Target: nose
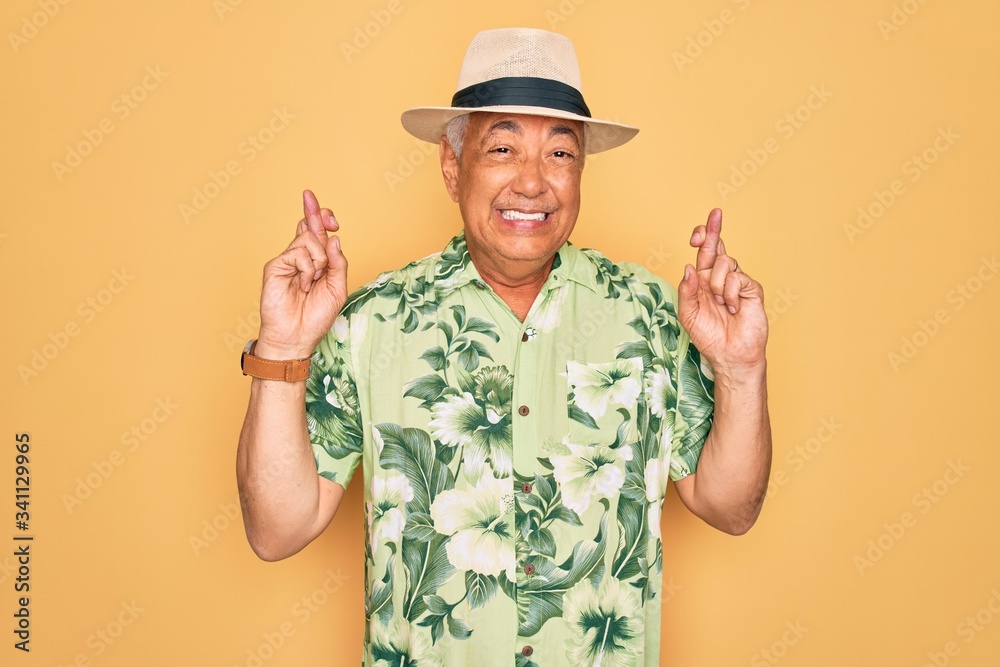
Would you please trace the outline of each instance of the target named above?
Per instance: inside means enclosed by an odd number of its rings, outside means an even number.
[[[528,198],[535,198],[546,191],[546,184],[543,161],[540,157],[526,157],[519,162],[515,176],[510,186],[513,192]]]

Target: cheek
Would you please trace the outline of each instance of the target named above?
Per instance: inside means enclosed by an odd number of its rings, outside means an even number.
[[[580,200],[580,183],[578,178],[568,177],[559,182],[556,187],[556,191],[562,205],[568,207],[578,207]]]

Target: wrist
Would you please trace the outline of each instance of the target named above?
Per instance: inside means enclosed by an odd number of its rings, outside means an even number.
[[[253,355],[265,360],[278,361],[283,361],[310,358],[316,345],[309,346],[285,344],[269,341],[264,338],[259,338],[254,346]]]
[[[731,387],[762,384],[766,379],[766,358],[750,362],[724,363],[710,363],[715,377],[715,383]]]
[[[250,340],[241,355],[240,364],[242,373],[261,380],[289,382],[300,382],[308,379],[310,373],[311,359],[309,355],[293,357],[288,359],[277,359],[258,356],[256,340]],[[265,352],[282,354],[277,350],[269,350],[265,347]],[[295,350],[289,350],[292,354],[296,354]]]

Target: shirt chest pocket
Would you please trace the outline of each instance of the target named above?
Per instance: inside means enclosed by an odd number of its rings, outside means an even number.
[[[568,428],[564,443],[578,445],[600,445],[606,447],[616,447],[631,444],[637,440],[637,417],[643,401],[643,364],[641,358],[625,358],[607,362],[596,362],[566,361]]]

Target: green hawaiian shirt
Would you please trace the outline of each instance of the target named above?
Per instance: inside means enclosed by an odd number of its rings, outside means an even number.
[[[660,514],[667,483],[694,472],[713,416],[713,374],[676,320],[676,289],[637,264],[615,264],[596,251],[565,245],[559,250],[547,280],[523,323],[479,276],[460,234],[441,252],[386,274],[354,293],[315,352],[307,390],[307,420],[319,474],[346,487],[360,461],[364,472],[366,535],[366,633],[362,664],[371,667],[410,665],[553,667],[568,665],[659,665],[662,565]]]

